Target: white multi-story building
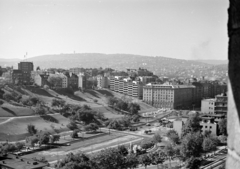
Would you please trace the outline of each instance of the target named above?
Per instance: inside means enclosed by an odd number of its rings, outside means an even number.
[[[142,97],[143,91],[143,87],[142,83],[137,81],[133,81],[129,78],[119,77],[121,76],[116,76],[114,77],[110,77],[110,90],[111,90],[134,97],[141,99]]]

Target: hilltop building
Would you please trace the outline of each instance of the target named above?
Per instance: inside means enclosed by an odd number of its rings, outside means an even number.
[[[25,84],[30,84],[31,80],[31,71],[33,71],[34,67],[32,62],[21,62],[19,63],[18,64],[18,70],[21,70],[22,72],[22,83]]]

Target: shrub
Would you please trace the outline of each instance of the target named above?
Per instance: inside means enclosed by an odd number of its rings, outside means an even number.
[[[19,151],[26,145],[22,142],[16,142],[15,145],[16,149]]]
[[[74,130],[71,134],[72,139],[73,138],[77,138],[78,136],[78,130]]]
[[[153,139],[146,139],[141,142],[141,146],[143,149],[147,149],[151,148],[154,144],[152,140]]]
[[[36,129],[35,125],[29,124],[28,123],[27,130],[30,135],[35,135],[37,133],[37,129]]]
[[[76,123],[72,121],[68,124],[67,123],[67,127],[71,130],[79,129],[78,128],[78,127]]]

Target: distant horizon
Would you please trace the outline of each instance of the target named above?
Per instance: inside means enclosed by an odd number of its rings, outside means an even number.
[[[207,59],[222,60],[227,59],[228,39],[227,29],[228,11],[229,2],[224,0],[210,0],[206,1],[200,0],[118,0],[60,0],[42,1],[38,0],[34,1],[30,0],[0,0],[0,57],[5,58],[22,58],[27,53],[28,56],[38,56],[47,53],[69,53],[73,52],[80,53],[134,53],[138,55],[148,56],[166,56],[170,58],[192,60]]]
[[[112,55],[134,55],[138,56],[153,57],[163,57],[173,59],[188,60],[194,60],[198,61],[197,60],[201,61],[202,60],[202,61],[206,60],[211,61],[211,60],[215,61],[213,60],[223,61],[227,61],[228,59],[186,59],[176,58],[163,56],[159,56],[143,55],[139,54],[125,53],[107,53],[91,52],[85,52],[83,53],[68,53],[52,54],[45,54],[34,56],[32,56],[24,58],[4,58],[0,57],[0,59],[9,60],[22,60],[38,57],[50,55],[63,55],[74,54],[72,55],[77,54],[75,55],[80,54],[97,54]]]

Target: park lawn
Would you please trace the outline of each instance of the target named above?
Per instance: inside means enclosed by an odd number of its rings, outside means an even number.
[[[66,155],[67,154],[71,152],[69,151],[73,151],[76,153],[81,151],[80,148],[85,148],[90,146],[90,151],[91,149],[91,145],[96,144],[107,142],[107,141],[122,137],[124,136],[124,134],[120,134],[116,133],[118,134],[113,134],[101,136],[96,138],[83,140],[84,141],[79,140],[79,142],[75,142],[73,143],[69,146],[62,146],[57,148],[51,149],[50,149],[47,151],[36,152],[31,154],[25,155],[24,156],[25,158],[38,157],[44,157],[49,161],[57,160],[65,157]]]
[[[52,114],[54,115],[49,115],[42,117],[38,116],[26,117],[16,117],[6,122],[7,123],[0,124],[0,141],[5,141],[7,137],[9,141],[18,141],[24,139],[27,135],[28,137],[27,126],[29,124],[34,124],[38,131],[42,130],[43,131],[48,131],[54,134],[56,130],[63,131],[64,131],[68,130],[66,126],[69,122],[69,119],[68,119],[63,116],[59,114]]]
[[[16,106],[6,103],[4,103],[0,108],[0,116],[3,117],[7,117],[22,116],[28,116],[35,115],[35,112],[31,109],[27,107],[24,107]]]

